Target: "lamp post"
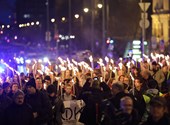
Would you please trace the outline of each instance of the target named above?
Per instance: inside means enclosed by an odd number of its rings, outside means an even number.
[[[98,9],[102,9],[102,54],[104,58],[105,54],[105,48],[107,47],[105,47],[106,31],[106,6],[105,8],[106,4],[105,0],[102,0],[102,3],[100,3],[96,4],[96,0],[91,0],[91,11],[90,9],[91,15],[91,33],[90,37],[91,35],[90,39],[91,49],[92,53],[94,53],[94,40],[95,42],[94,38],[95,34],[94,36],[94,29],[95,25],[94,24],[95,16],[97,9],[98,7]],[[89,12],[89,9],[88,8],[84,8],[84,12],[87,13]]]
[[[102,6],[103,4],[102,13],[102,56],[104,59],[105,55],[105,46],[106,32],[106,24],[105,11],[105,0],[102,0]]]
[[[46,29],[46,34],[45,38],[47,43],[48,48],[50,48],[51,34],[51,32],[49,30],[49,0],[46,0],[46,19],[47,17],[46,22],[46,26],[47,24]]]
[[[72,15],[71,11],[72,7],[71,6],[71,0],[69,0],[69,55],[70,53],[71,39],[70,38],[72,31],[72,25],[71,24],[72,18],[71,13]]]
[[[91,50],[93,54],[94,52],[94,42],[93,44],[94,40],[94,24],[95,10],[95,0],[91,0],[91,9],[92,7],[91,14],[92,14],[91,21]]]

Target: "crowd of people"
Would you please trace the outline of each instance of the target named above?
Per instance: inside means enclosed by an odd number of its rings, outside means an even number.
[[[59,73],[56,77],[45,74],[37,73],[30,73],[26,76],[23,72],[19,76],[15,74],[13,79],[4,78],[0,86],[0,125],[62,125],[62,115],[65,111],[64,101],[77,100],[83,100],[85,104],[80,117],[79,122],[83,123],[86,125],[170,125],[170,67],[168,62],[163,59],[162,60],[149,62],[145,60],[139,63],[131,63],[127,67],[127,61],[121,61],[117,64],[113,64],[119,66],[114,71],[109,69],[109,62],[107,65],[105,70],[101,70],[103,67],[97,67],[92,70],[94,71],[89,70],[85,73],[80,69],[76,75],[70,70],[65,71],[64,78],[62,73]]]

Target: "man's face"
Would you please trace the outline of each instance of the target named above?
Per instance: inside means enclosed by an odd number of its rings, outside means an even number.
[[[65,90],[67,94],[71,94],[72,88],[69,86],[68,88],[67,86]]]
[[[141,88],[142,83],[140,83],[140,80],[136,79],[135,79],[134,83],[136,88],[139,89]]]
[[[112,95],[115,96],[119,91],[116,87],[112,87]]]
[[[150,77],[149,76],[146,72],[141,72],[141,76],[146,80]]]
[[[153,70],[157,70],[157,66],[156,65],[152,65]]]
[[[162,106],[154,105],[156,106],[150,106],[150,112],[152,117],[156,119],[160,119],[164,116],[165,110],[166,109]]]
[[[123,83],[130,85],[129,84],[129,78],[125,77],[124,78]]]
[[[18,105],[22,105],[24,102],[24,95],[18,95],[14,100],[14,102]]]
[[[40,79],[36,79],[36,89],[37,89],[39,90],[43,88],[42,80]]]
[[[49,94],[50,97],[54,97],[55,95],[54,91],[53,93]]]
[[[127,100],[122,101],[120,105],[121,105],[121,108],[125,114],[126,113],[131,114],[133,109],[133,101],[130,99],[125,99]]]
[[[36,93],[36,89],[34,87],[30,86],[28,86],[27,89],[28,94],[35,94]]]
[[[9,85],[8,87],[7,87],[3,90],[7,93],[10,93],[11,89]]]

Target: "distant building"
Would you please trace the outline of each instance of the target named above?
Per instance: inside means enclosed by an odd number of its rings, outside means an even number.
[[[170,39],[170,0],[152,0],[153,4],[152,2],[152,12],[153,10],[152,19],[152,36],[154,36],[156,41],[157,41],[157,43],[161,44],[161,42],[162,44],[163,42],[166,47],[169,43]]]

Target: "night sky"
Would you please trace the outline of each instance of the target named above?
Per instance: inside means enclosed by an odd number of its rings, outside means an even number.
[[[15,1],[17,0],[0,0],[0,24],[10,24],[11,22],[9,18],[10,14],[12,16],[14,16],[15,10]]]

